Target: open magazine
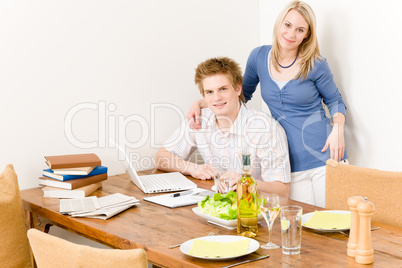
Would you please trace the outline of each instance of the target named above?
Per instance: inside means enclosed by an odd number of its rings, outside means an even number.
[[[77,199],[60,199],[60,213],[74,217],[83,217],[103,219],[108,219],[121,212],[135,205],[139,205],[139,200],[134,197],[127,196],[123,194],[118,193],[99,198],[95,196]]]

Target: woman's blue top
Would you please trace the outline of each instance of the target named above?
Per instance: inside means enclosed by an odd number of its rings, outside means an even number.
[[[332,129],[330,121],[325,115],[322,100],[327,106],[331,116],[338,112],[342,113],[346,116],[346,107],[335,83],[326,59],[317,59],[313,68],[306,79],[301,78],[296,80],[292,79],[280,90],[276,83],[273,81],[268,71],[267,60],[271,46],[266,45],[254,49],[249,56],[244,76],[243,87],[243,93],[247,101],[251,99],[259,82],[263,99],[268,106],[273,117],[282,125],[286,132],[289,146],[289,153],[292,172],[302,171],[322,166],[324,166],[326,161],[330,158],[330,148],[325,152],[321,152]],[[348,158],[345,150],[344,160]]]

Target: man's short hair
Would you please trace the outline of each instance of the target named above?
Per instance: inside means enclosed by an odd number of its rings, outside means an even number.
[[[204,90],[202,82],[206,77],[214,75],[221,74],[226,75],[231,83],[235,90],[239,84],[241,88],[243,82],[242,71],[238,63],[231,59],[227,57],[215,57],[217,58],[212,58],[205,61],[199,64],[195,70],[195,82],[198,86],[201,94],[204,96]],[[239,99],[241,102],[245,102],[245,98],[243,94],[242,87],[241,92]]]

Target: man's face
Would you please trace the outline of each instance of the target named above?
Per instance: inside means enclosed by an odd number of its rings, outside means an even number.
[[[208,106],[213,112],[217,116],[224,116],[229,117],[233,120],[236,118],[239,111],[239,97],[241,93],[241,87],[239,84],[236,89],[232,85],[226,74],[217,74],[204,78],[202,82],[204,90],[204,98]]]

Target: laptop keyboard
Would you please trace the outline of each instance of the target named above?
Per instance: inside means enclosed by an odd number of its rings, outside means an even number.
[[[175,185],[174,185],[170,182],[159,176],[147,175],[146,178],[142,177],[142,182],[145,188],[150,189],[148,190],[153,191],[153,189],[161,189],[156,191],[163,191],[175,189]]]

